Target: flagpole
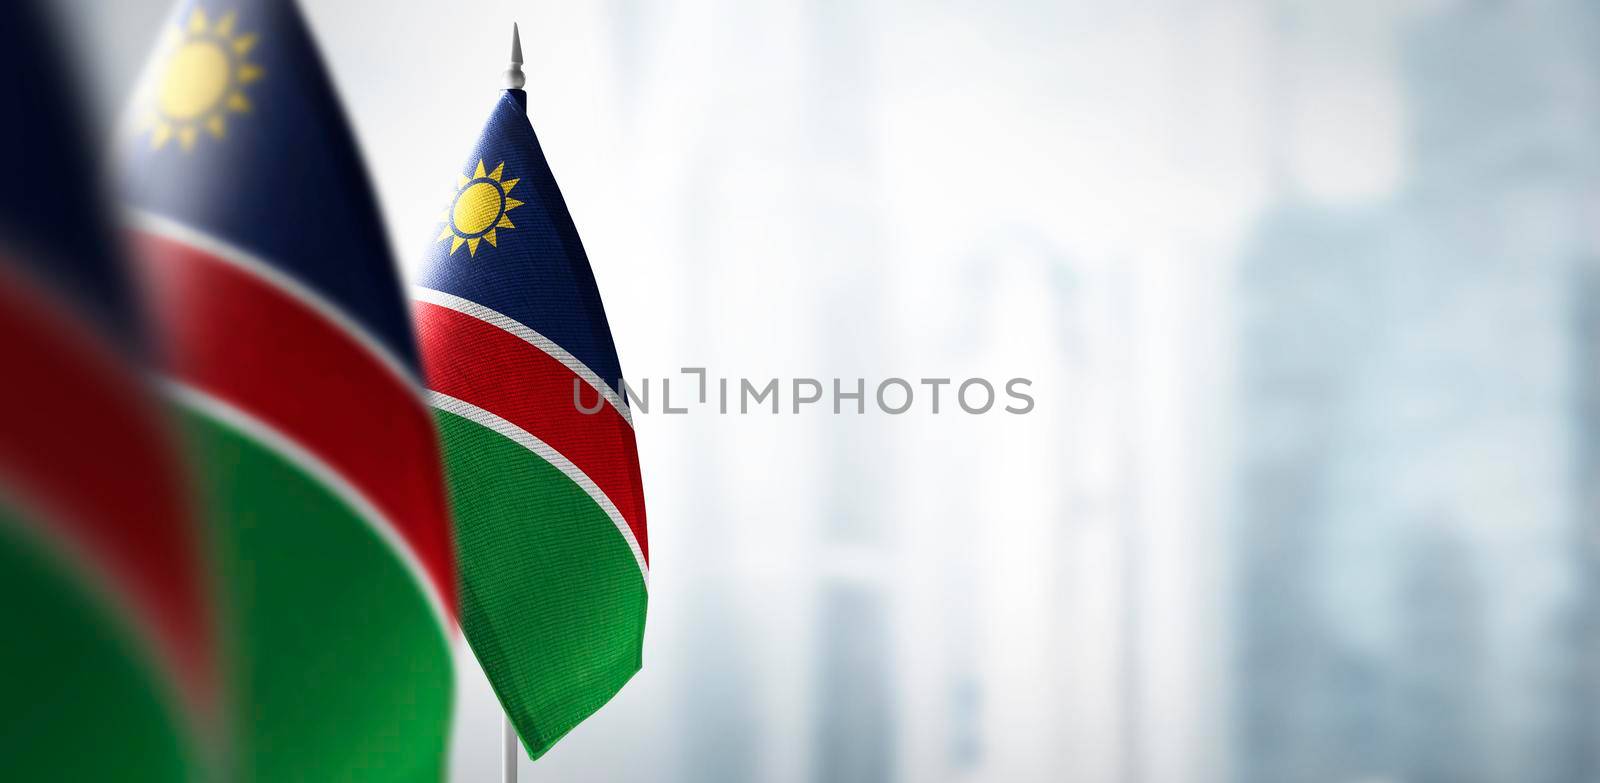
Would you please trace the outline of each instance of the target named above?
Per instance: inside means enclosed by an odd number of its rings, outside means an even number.
[[[517,783],[518,777],[519,738],[508,714],[502,713],[501,755],[502,783]],[[503,76],[503,85],[505,89],[521,90],[525,84],[525,76],[522,70],[523,58],[518,27],[514,22],[511,54],[508,67]]]
[[[517,783],[518,777],[518,736],[508,716],[503,714],[502,719],[502,783]]]
[[[508,69],[504,73],[504,89],[524,89],[525,81],[525,76],[522,70],[523,58],[518,27],[514,22],[511,57]]]

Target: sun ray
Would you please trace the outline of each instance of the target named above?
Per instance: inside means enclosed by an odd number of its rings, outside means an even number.
[[[495,229],[490,229],[483,237],[484,240],[488,242],[492,246],[497,247],[497,238]]]
[[[226,127],[224,117],[219,114],[214,114],[207,119],[206,124],[207,130],[216,138],[224,138]]]
[[[171,126],[164,122],[158,122],[153,129],[151,139],[152,148],[159,151],[170,139],[173,132]]]
[[[446,222],[440,233],[436,238],[436,241],[441,241],[451,236],[453,232],[448,222],[448,218],[446,218]]]
[[[488,176],[489,178],[499,182],[503,173],[504,167],[504,162],[501,162]]]
[[[181,148],[186,151],[193,149],[196,140],[197,132],[193,125],[188,125],[180,128],[177,132],[177,135]]]
[[[469,255],[475,258],[476,251],[481,241],[481,237],[475,237],[467,240]]]
[[[213,29],[217,36],[225,38],[230,38],[233,32],[233,28],[236,21],[237,12],[229,11],[220,19]]]
[[[496,224],[496,228],[514,228],[516,227],[509,218],[508,216],[502,215],[500,219]]]
[[[247,85],[259,80],[264,74],[264,69],[259,66],[251,64],[246,64],[239,67],[237,75],[240,83]]]
[[[247,113],[251,111],[253,106],[246,96],[239,92],[235,92],[229,95],[226,105],[228,109],[237,113]]]
[[[451,247],[451,256],[467,241],[465,238],[458,236],[454,236]]]
[[[501,182],[502,191],[508,195],[515,186],[520,180],[519,178],[513,178]]]
[[[524,204],[524,202],[515,199],[507,198],[505,200],[505,211],[508,212]]]
[[[196,7],[192,12],[188,21],[188,32],[192,34],[199,34],[207,31],[207,23],[203,8]]]
[[[254,48],[259,40],[257,34],[247,34],[232,40],[232,47],[235,53],[241,57],[250,53]]]
[[[483,161],[480,158],[473,175],[473,179],[480,179],[485,177],[485,169]]]

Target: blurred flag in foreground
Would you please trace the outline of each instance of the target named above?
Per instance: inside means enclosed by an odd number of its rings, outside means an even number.
[[[179,2],[131,111],[132,129],[124,141],[125,193],[142,277],[151,293],[168,382],[199,470],[219,562],[221,609],[231,660],[231,777],[255,780],[439,780],[444,770],[452,697],[453,559],[435,430],[420,395],[410,322],[367,177],[305,22],[292,0]]]
[[[0,362],[6,382],[0,384],[0,608],[9,629],[0,648],[0,692],[8,709],[0,721],[0,781],[181,781],[205,777],[204,735],[214,691],[211,626],[200,547],[177,456],[155,397],[146,393],[134,301],[78,114],[67,66],[33,0],[0,3],[0,71],[9,74],[6,121],[0,124]]]
[[[443,443],[457,539],[464,633],[529,753],[536,758],[611,698],[640,667],[647,598],[648,543],[638,458],[629,407],[613,386],[622,373],[593,275],[579,237],[526,114],[526,94],[518,88],[503,92],[458,179],[414,294],[427,383]],[[574,402],[577,392],[596,412],[585,415]]]

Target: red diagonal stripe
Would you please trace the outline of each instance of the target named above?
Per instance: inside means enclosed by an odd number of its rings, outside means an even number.
[[[146,393],[138,370],[74,314],[46,300],[47,295],[8,272],[0,258],[0,365],[12,371],[0,388],[0,484],[45,515],[36,521],[61,549],[89,561],[76,563],[97,586],[109,589],[140,617],[132,618],[159,643],[188,693],[200,704],[210,700],[215,683],[211,625],[197,528],[188,500],[181,460],[160,413],[159,401]]]
[[[591,416],[581,413],[574,402],[574,381],[582,384],[585,405],[593,406],[599,395],[561,362],[535,346],[499,328],[468,315],[430,303],[414,303],[427,386],[432,389],[483,408],[534,435],[564,456],[595,483],[617,508],[635,536],[647,563],[649,555],[640,469],[633,429],[610,404]]]
[[[430,414],[413,386],[398,376],[351,335],[288,294],[238,266],[176,240],[135,231],[141,268],[154,300],[152,308],[158,318],[168,371],[180,380],[237,407],[282,432],[329,465],[373,502],[415,552],[452,617],[456,610],[453,550],[436,436]]]

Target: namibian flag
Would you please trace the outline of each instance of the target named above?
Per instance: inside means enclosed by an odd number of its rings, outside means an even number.
[[[0,390],[0,611],[8,628],[0,648],[0,690],[7,712],[0,720],[0,781],[181,781],[205,777],[206,735],[215,692],[213,628],[199,538],[175,441],[168,432],[157,397],[146,392],[135,299],[117,246],[70,84],[61,77],[67,68],[33,0],[0,3],[0,71],[15,75],[6,97],[8,120],[0,124],[0,367],[5,368]]]
[[[503,92],[455,183],[455,196],[443,214],[414,295],[427,384],[444,445],[458,550],[463,631],[530,755],[536,758],[611,698],[639,668],[647,602],[648,546],[639,465],[629,407],[615,387],[622,375],[598,289],[576,229],[525,112],[526,93],[515,89]],[[574,402],[576,393],[598,412],[585,415]]]
[[[237,655],[228,677],[234,717],[230,777],[254,780],[439,780],[444,770],[453,679],[450,649],[455,589],[453,557],[435,430],[422,398],[410,321],[365,171],[306,25],[292,0],[180,2],[131,111],[131,133],[123,146],[132,230],[159,323],[165,370],[203,480],[213,534],[218,544],[226,641]]]

